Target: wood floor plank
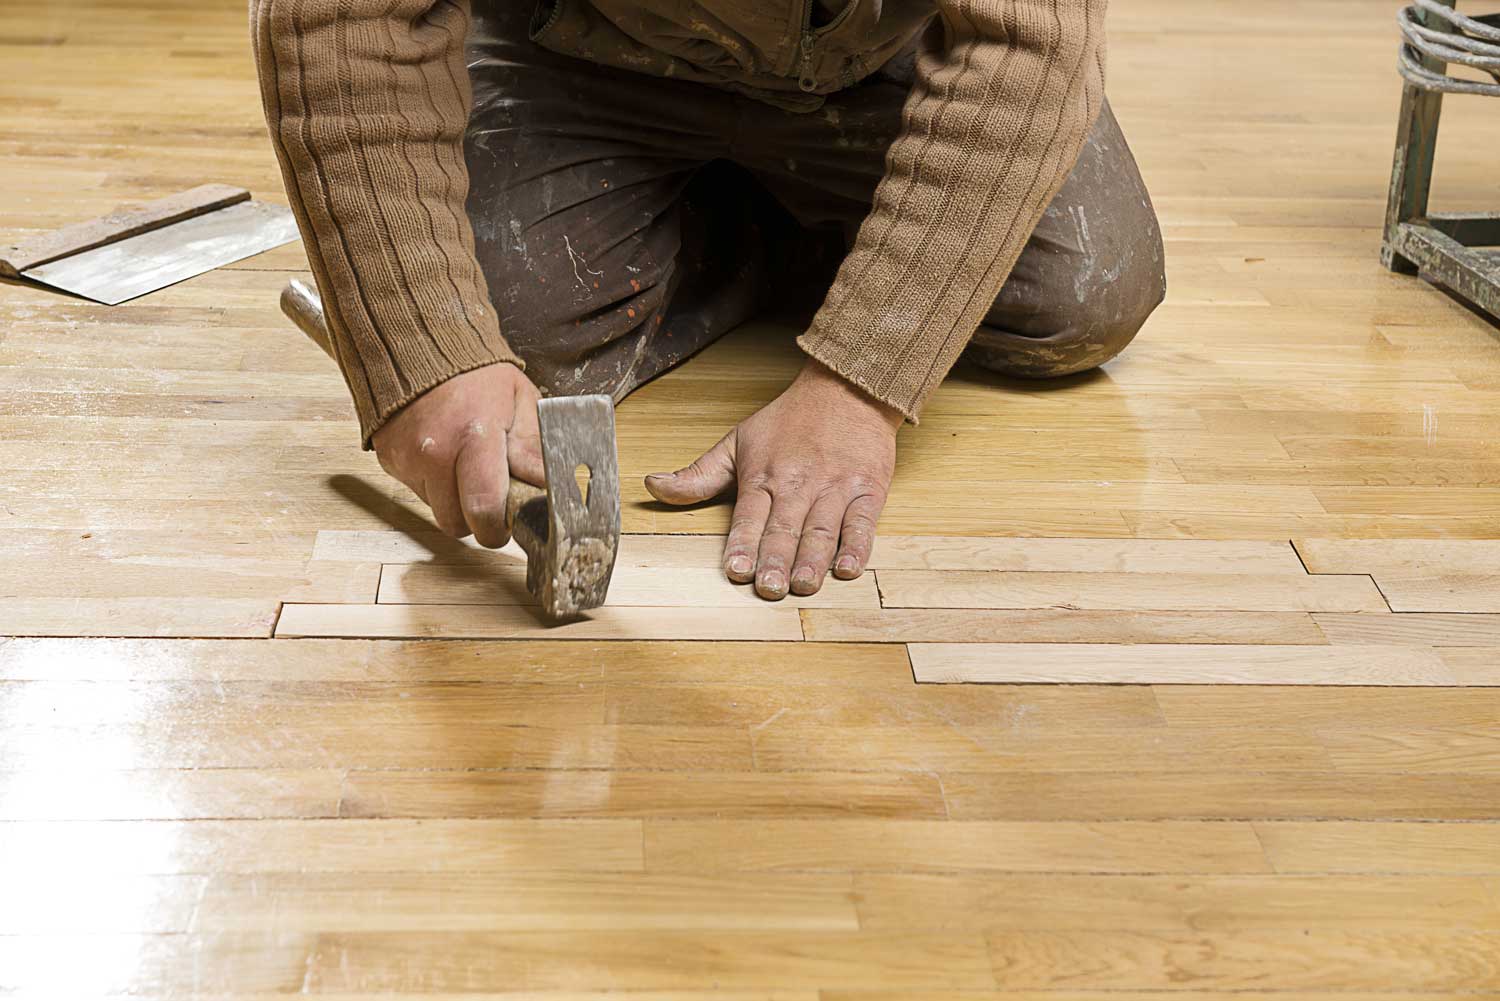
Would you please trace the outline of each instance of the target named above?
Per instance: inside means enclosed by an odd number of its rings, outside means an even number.
[[[1309,733],[1274,728],[1194,730],[1139,727],[1089,731],[1063,725],[1012,727],[996,721],[995,725],[917,724],[898,726],[773,725],[752,732],[756,767],[769,772],[853,768],[864,771],[1013,772],[1221,771],[1239,769],[1328,771],[1334,766],[1327,748]]]
[[[1436,928],[1500,930],[1500,907],[1480,878],[1469,876],[1300,876],[983,874],[856,874],[854,886],[861,926],[874,929],[1070,929],[1112,931],[1117,929],[1222,932],[1273,930],[1296,926],[1429,930]]]
[[[59,769],[42,764],[23,771],[0,771],[0,821],[59,820],[185,820],[209,818],[235,819],[337,817],[342,773],[328,770],[188,769],[110,769],[95,762],[92,767]]]
[[[1500,613],[1500,574],[1471,575],[1445,574],[1423,577],[1403,577],[1381,574],[1375,579],[1394,612]]]
[[[0,896],[0,936],[31,935],[51,936],[122,933],[179,934],[191,930],[195,910],[209,878],[203,875],[114,875],[95,873],[73,875],[45,867],[32,873],[8,872],[5,893]]]
[[[1000,636],[1013,643],[1143,643],[1322,644],[1328,641],[1307,612],[1144,612],[1059,609],[981,609],[889,608],[877,610],[807,609],[802,612],[803,631],[807,641],[893,643],[938,642],[966,643],[993,642]]]
[[[1436,773],[1463,773],[1479,775],[1500,775],[1500,728],[1442,729],[1407,729],[1392,725],[1373,731],[1338,730],[1320,732],[1317,736],[1337,768],[1344,771],[1394,771]]]
[[[1458,681],[1434,650],[1416,647],[1380,646],[1311,646],[1180,644],[1047,644],[1001,643],[983,644],[913,643],[908,646],[916,681],[932,683],[1166,684],[1452,686]]]
[[[1213,932],[1005,930],[988,934],[999,986],[1011,990],[1042,990],[1055,986],[1120,990],[1232,991],[1247,988],[1282,990],[1361,990],[1464,991],[1500,989],[1500,932],[1396,929],[1353,930],[1316,928]]]
[[[1256,822],[1254,828],[1276,873],[1411,873],[1500,875],[1500,823],[1365,823],[1344,821],[1294,822]]]
[[[1143,611],[1337,611],[1374,613],[1390,611],[1369,577],[1218,574],[1136,573],[1071,573],[935,571],[881,571],[876,574],[884,607],[1109,609]]]
[[[1468,773],[1413,774],[1365,771],[1316,774],[1305,772],[1164,772],[941,773],[941,778],[951,817],[970,820],[1241,820],[1341,818],[1375,820],[1500,820],[1500,778]]]
[[[1458,678],[1461,684],[1477,687],[1500,687],[1500,646],[1486,647],[1459,647],[1443,648],[1439,652],[1452,673]]]
[[[870,817],[940,819],[947,816],[942,790],[933,776],[907,773],[822,772],[637,772],[614,770],[583,773],[491,771],[353,771],[346,777],[339,805],[341,817],[721,818],[804,818]]]
[[[170,874],[300,872],[502,872],[556,870],[592,872],[640,872],[643,861],[640,820],[375,820],[271,819],[259,820],[9,822],[0,825],[0,878],[51,871],[82,874]]]
[[[525,590],[525,562],[497,565],[387,564],[380,576],[379,602],[393,604],[483,605],[535,605],[535,599]],[[732,584],[719,567],[644,568],[618,563],[609,583],[607,607],[637,606],[742,609],[764,607],[766,603],[748,584]],[[814,596],[787,595],[777,607],[879,609],[879,597],[872,574],[849,582],[829,578]]]
[[[1454,646],[1500,646],[1500,615],[1470,614],[1408,613],[1386,615],[1370,615],[1354,613],[1314,613],[1312,618],[1329,642],[1337,644],[1378,644],[1387,643],[1417,646],[1449,647]]]
[[[1257,873],[1269,871],[1252,827],[1238,823],[1159,822],[1069,823],[869,820],[645,821],[645,856],[647,872],[928,872],[1219,873]]]
[[[527,930],[711,930],[856,930],[860,927],[848,875],[691,874],[539,873],[518,871],[501,873],[265,873],[248,876],[215,876],[195,891],[192,930],[202,933],[243,932],[413,932]]]
[[[56,598],[0,597],[0,628],[8,636],[197,636],[262,638],[270,636],[277,618],[278,604],[275,599],[145,598],[114,597],[104,598]]]
[[[995,985],[983,940],[976,934],[926,934],[830,931],[590,931],[574,932],[352,933],[323,934],[306,984],[318,993],[443,992],[455,993],[571,989],[588,985],[624,990],[679,990],[713,988],[813,988],[829,983],[888,990],[924,986],[987,988]]]
[[[1450,574],[1471,575],[1492,575],[1500,565],[1500,539],[1384,539],[1374,540],[1297,538],[1292,542],[1310,574],[1369,574],[1373,576],[1426,577]]]
[[[784,686],[737,685],[638,685],[611,687],[608,691],[605,722],[642,725],[746,725],[762,728],[790,724],[907,726],[919,724],[990,725],[998,721],[1015,726],[1045,727],[1066,725],[1083,730],[1157,726],[1162,722],[1152,690],[1142,687],[1081,686],[1074,688],[1043,688],[1035,686],[910,686],[906,692],[855,690],[841,691],[836,699],[820,686]]]
[[[1241,726],[1248,720],[1274,721],[1275,725],[1326,730],[1383,730],[1395,724],[1403,728],[1492,727],[1500,715],[1500,690],[1489,688],[1329,688],[1281,686],[1161,686],[1152,690],[1168,724],[1196,727]]]
[[[715,608],[606,607],[589,612],[588,617],[565,625],[546,626],[526,606],[468,605],[363,605],[285,604],[276,626],[277,637],[424,638],[475,638],[667,640],[801,640],[801,627],[796,608],[769,605],[745,607],[732,617]]]

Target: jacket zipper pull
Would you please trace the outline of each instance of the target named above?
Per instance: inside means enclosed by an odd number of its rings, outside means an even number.
[[[817,83],[812,74],[814,38],[811,32],[804,31],[801,37],[799,45],[800,51],[799,88],[805,92],[812,92],[817,88]]]

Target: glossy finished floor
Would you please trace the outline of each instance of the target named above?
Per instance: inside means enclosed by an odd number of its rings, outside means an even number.
[[[416,503],[359,450],[342,382],[275,310],[280,284],[306,268],[295,245],[115,308],[0,284],[0,637],[0,729],[0,996],[491,996],[517,1001],[968,1001],[1005,995],[1088,1001],[1500,998],[1500,543],[1500,343],[1495,328],[1427,285],[1380,271],[1376,254],[1398,102],[1393,4],[1359,1],[1114,0],[1109,90],[1165,223],[1170,296],[1129,353],[1099,375],[1045,388],[959,371],[903,440],[875,573],[796,607],[759,605],[709,571],[726,506],[675,512],[647,503],[639,475],[688,460],[785,383],[797,362],[790,331],[756,324],[636,395],[619,411],[627,541],[615,605],[588,629],[542,634],[519,603],[513,556],[484,556],[435,535]],[[236,0],[0,0],[0,240],[213,180],[280,200]],[[1449,99],[1439,151],[1438,207],[1500,210],[1500,101]]]

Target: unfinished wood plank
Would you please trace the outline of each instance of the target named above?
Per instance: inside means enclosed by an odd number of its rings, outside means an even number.
[[[645,821],[646,871],[665,872],[773,871],[900,872],[971,872],[980,871],[1140,873],[1256,873],[1269,871],[1248,823],[1030,823],[882,820]]]
[[[878,537],[868,567],[878,569],[1229,573],[1306,575],[1304,567],[1289,543],[1282,540],[1188,540],[1176,539],[1004,538],[969,536],[916,536],[882,535]],[[471,539],[457,541],[437,531],[319,530],[314,550],[314,559],[392,563],[470,563],[498,557],[525,558],[514,543],[495,551],[485,550]],[[726,538],[722,535],[627,534],[621,536],[617,567],[721,568]]]
[[[345,817],[515,817],[794,818],[881,817],[937,820],[946,816],[942,792],[934,776],[864,772],[636,772],[614,769],[561,777],[552,771],[450,771],[352,771],[345,779],[339,810]]]
[[[56,598],[0,597],[0,630],[11,636],[228,637],[269,638],[277,618],[278,603],[275,599],[157,598],[105,597],[91,598]]]
[[[1207,931],[1212,932],[1273,930],[1290,926],[1431,930],[1435,927],[1500,930],[1500,903],[1490,897],[1481,878],[1470,876],[1380,876],[1366,875],[1308,876],[967,874],[856,874],[854,880],[861,926],[869,928],[1050,929]]]
[[[479,638],[662,640],[801,640],[800,620],[796,608],[768,605],[747,607],[730,616],[721,609],[622,607],[606,607],[593,610],[580,620],[556,626],[544,625],[527,606],[473,605],[362,605],[288,604],[284,606],[274,634],[279,637],[430,638]]]
[[[921,571],[891,570],[876,574],[884,607],[989,608],[1043,608],[1188,611],[1318,611],[1389,612],[1384,600],[1369,577],[1220,574]]]
[[[1017,643],[1138,643],[1325,644],[1327,640],[1307,612],[1142,612],[1063,609],[903,609],[857,610],[808,608],[802,612],[803,632],[808,641],[887,643],[941,642],[965,643],[992,642],[998,636]]]
[[[1470,575],[1452,574],[1418,577],[1406,577],[1378,574],[1376,581],[1394,612],[1500,613],[1500,574]]]
[[[640,820],[376,820],[270,819],[106,822],[16,822],[0,824],[0,877],[8,881],[14,873],[37,873],[40,859],[65,867],[68,873],[157,874],[294,872],[506,872],[548,870],[611,871],[630,872],[642,869]]]
[[[1460,683],[1467,686],[1484,687],[1500,687],[1500,647],[1451,647],[1439,651],[1444,661]]]
[[[1500,989],[1500,932],[1441,929],[1331,929],[1312,927],[1230,932],[1135,930],[1092,931],[1006,930],[988,934],[999,986],[1009,990],[1054,988],[1119,990],[1232,991],[1247,988],[1279,990],[1463,991]]]
[[[1467,773],[1414,774],[1395,772],[1235,772],[1161,772],[941,773],[945,797],[952,817],[969,820],[1240,820],[1342,818],[1377,820],[1500,820],[1500,777]]]
[[[379,602],[393,604],[495,605],[536,604],[525,588],[525,562],[488,565],[387,564],[380,577]],[[749,584],[733,584],[719,567],[645,568],[618,563],[609,582],[607,607],[643,606],[741,609],[765,605]],[[848,582],[829,577],[817,594],[802,596],[788,594],[777,607],[850,608],[877,609],[880,605],[873,575],[866,575]]]
[[[913,643],[908,646],[916,681],[934,683],[1169,684],[1446,686],[1457,684],[1457,680],[1434,650],[1416,647],[1380,646],[1315,646],[1180,644],[987,644]]]
[[[661,930],[690,928],[728,930],[858,930],[848,875],[664,874],[517,871],[501,873],[279,873],[215,876],[186,902],[198,901],[192,929],[204,933],[260,931],[272,932],[570,930]],[[0,902],[0,928],[5,906]]]
[[[1500,567],[1500,539],[1299,539],[1293,543],[1311,574],[1370,574],[1378,578],[1384,575],[1415,577],[1439,576],[1448,574],[1471,575],[1491,575]]]
[[[1470,614],[1408,613],[1386,615],[1371,615],[1354,613],[1313,613],[1313,621],[1330,642],[1336,644],[1396,644],[1439,647],[1468,646],[1500,646],[1500,615]]]
[[[1277,873],[1430,873],[1500,875],[1500,823],[1365,823],[1345,821],[1299,822],[1256,822],[1253,827],[1265,848],[1266,856]]]

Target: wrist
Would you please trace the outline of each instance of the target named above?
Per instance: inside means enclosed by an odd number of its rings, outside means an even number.
[[[899,428],[905,419],[902,413],[870,394],[865,390],[814,358],[809,357],[793,383],[793,387],[802,388],[821,395],[832,395],[840,398],[845,406],[860,409],[883,421],[893,430]]]

